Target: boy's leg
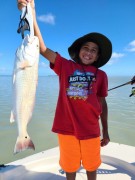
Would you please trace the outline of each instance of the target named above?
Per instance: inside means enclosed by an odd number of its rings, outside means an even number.
[[[100,146],[100,137],[98,137],[96,138],[84,140],[79,141],[81,142],[81,147],[82,163],[85,170],[86,168],[86,172],[87,174],[88,180],[96,180],[96,171],[100,165],[101,163]]]
[[[76,172],[68,173],[66,171],[66,176],[67,180],[75,180],[76,176]]]
[[[76,175],[76,171],[80,168],[81,160],[80,142],[76,137],[70,135],[66,135],[58,134],[59,143],[60,153],[60,158],[59,163],[62,169],[66,172],[67,176],[67,179],[70,180],[74,180]]]
[[[96,180],[97,173],[95,172],[97,171],[93,171],[89,172],[91,171],[86,171],[88,180]]]

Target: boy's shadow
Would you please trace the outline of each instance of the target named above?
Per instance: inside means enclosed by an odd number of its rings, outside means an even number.
[[[28,170],[23,166],[21,165],[16,165],[18,166],[12,165],[8,165],[4,167],[1,167],[0,170],[0,180],[48,180],[52,179],[57,180],[65,180],[65,177],[60,174],[59,174],[59,171],[57,171],[58,173],[55,174],[56,173],[46,172],[39,172]]]
[[[103,163],[112,167],[114,168],[111,170],[106,168],[104,169],[100,168],[97,170],[97,174],[100,174],[98,175],[103,174],[103,175],[106,174],[118,174],[118,173],[122,174],[126,174],[131,177],[131,180],[135,180],[135,163],[130,164],[130,163],[127,162],[113,157],[102,155],[102,161]],[[79,174],[80,173],[82,173],[80,168]]]

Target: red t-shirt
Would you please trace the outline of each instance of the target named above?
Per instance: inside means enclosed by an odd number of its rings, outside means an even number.
[[[57,54],[55,65],[51,64],[50,66],[55,72],[59,76],[59,80],[60,86],[59,95],[55,115],[54,121],[52,129],[53,132],[68,135],[75,135],[79,140],[92,138],[100,136],[99,117],[102,111],[100,102],[99,101],[99,97],[103,97],[107,96],[108,85],[108,81],[107,76],[104,72],[98,69],[93,66],[83,66],[73,61],[64,58]],[[96,75],[96,81],[94,76]],[[89,93],[88,90],[88,85],[89,87]]]

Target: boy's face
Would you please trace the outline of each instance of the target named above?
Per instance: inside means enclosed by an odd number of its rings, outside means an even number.
[[[79,55],[80,60],[82,64],[86,65],[90,65],[94,63],[96,60],[97,62],[97,60],[99,56],[99,48],[97,44],[93,42],[85,42],[87,43],[83,44],[80,50]]]

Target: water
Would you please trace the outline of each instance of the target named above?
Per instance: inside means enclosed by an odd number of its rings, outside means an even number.
[[[58,76],[49,76],[39,77],[38,84],[36,99],[36,103],[32,119],[28,127],[28,131],[35,145],[36,149],[35,151],[31,150],[27,150],[16,155],[13,155],[13,151],[16,140],[17,134],[17,129],[16,124],[10,124],[9,119],[10,119],[11,103],[11,88],[12,82],[11,84],[12,78],[9,76],[0,76],[0,164],[8,163],[16,160],[33,154],[39,152],[52,148],[58,145],[57,138],[56,134],[52,133],[51,129],[57,101],[59,87],[58,82]],[[134,142],[135,132],[135,106],[134,108],[135,101],[135,97],[128,97],[131,92],[131,85],[126,86],[122,87],[115,90],[109,91],[109,95],[107,98],[108,107],[109,111],[109,132],[111,141],[129,145],[135,146],[135,140]],[[109,77],[109,88],[111,88],[126,82],[132,78],[130,77]]]
[[[132,86],[131,85],[127,85],[111,91],[109,91],[109,95],[107,98],[108,105],[109,111],[109,130],[111,138],[111,141],[125,144],[135,146],[135,140],[134,142],[135,132],[135,97],[129,97],[129,96],[131,93]],[[129,81],[132,78],[130,77],[112,77],[114,78],[109,78],[109,87],[111,88]]]

